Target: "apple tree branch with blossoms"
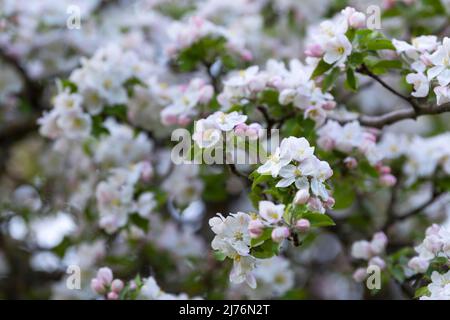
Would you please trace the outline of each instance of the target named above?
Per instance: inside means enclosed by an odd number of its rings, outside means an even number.
[[[241,0],[225,2],[216,0],[152,1],[74,1],[82,13],[78,30],[66,27],[68,0],[55,3],[46,0],[32,6],[21,0],[5,1],[0,6],[0,142],[1,146],[0,169],[0,298],[107,299],[393,299],[450,300],[450,124],[450,2],[446,0],[301,1]],[[190,148],[175,160],[181,138],[188,138]]]

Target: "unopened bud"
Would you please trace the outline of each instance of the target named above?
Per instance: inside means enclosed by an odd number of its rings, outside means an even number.
[[[271,236],[273,241],[278,242],[280,242],[287,238],[288,238],[290,233],[288,228],[286,227],[278,227],[274,229],[273,230]]]
[[[305,219],[301,219],[296,222],[296,228],[301,232],[307,232],[310,228],[311,224],[310,224],[309,220]]]

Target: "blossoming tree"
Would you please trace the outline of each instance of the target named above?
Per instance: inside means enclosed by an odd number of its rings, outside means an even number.
[[[450,138],[448,122],[450,95],[450,2],[445,0],[301,1],[241,0],[224,2],[214,0],[154,1],[40,1],[30,5],[27,1],[7,0],[0,3],[0,85],[1,125],[0,298],[134,299],[303,298],[340,299],[450,299]],[[67,22],[78,12],[79,26]],[[189,144],[179,155],[180,139]]]

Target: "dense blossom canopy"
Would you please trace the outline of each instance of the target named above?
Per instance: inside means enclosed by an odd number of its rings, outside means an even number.
[[[107,299],[245,299],[272,298],[365,299],[450,299],[450,125],[450,0],[301,0],[177,0],[76,0],[50,1],[2,0],[0,8],[0,298]]]

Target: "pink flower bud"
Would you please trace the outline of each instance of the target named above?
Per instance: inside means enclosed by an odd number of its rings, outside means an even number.
[[[108,285],[112,282],[113,278],[113,274],[110,268],[106,267],[102,267],[104,268],[100,268],[97,273],[97,279],[103,283],[104,285]]]
[[[253,60],[253,56],[251,52],[248,50],[244,50],[241,54],[242,59],[245,61],[249,61]]]
[[[324,52],[323,51],[322,47],[318,44],[315,44],[308,46],[305,51],[305,55],[309,57],[313,57],[318,58],[322,57]]]
[[[376,255],[381,254],[384,250],[387,244],[388,240],[387,236],[382,232],[378,232],[376,233],[375,233],[370,244],[371,252]]]
[[[415,272],[420,273],[424,273],[426,272],[428,268],[430,263],[429,260],[421,258],[417,256],[418,257],[413,257],[408,263],[408,267],[414,270]]]
[[[299,205],[307,203],[310,197],[310,194],[308,189],[299,189],[295,195],[294,200],[294,204]]]
[[[307,203],[308,209],[314,212],[324,213],[325,212],[325,208],[324,208],[322,203],[319,198],[315,197],[310,197]]]
[[[152,178],[153,174],[153,168],[150,162],[146,161],[145,160],[142,164],[141,175],[141,179],[146,182],[147,182]]]
[[[369,260],[372,254],[371,247],[369,242],[364,240],[362,240],[354,242],[351,248],[351,256],[356,259],[358,259]]]
[[[378,170],[380,174],[390,174],[391,172],[391,168],[387,166],[383,166],[383,165],[379,167]]]
[[[307,232],[310,228],[311,224],[310,224],[309,220],[305,219],[301,219],[296,222],[296,228],[301,232]]]
[[[375,265],[379,267],[380,269],[384,269],[386,266],[386,264],[384,260],[378,256],[376,256],[370,259],[368,264],[371,265]]]
[[[275,227],[277,228],[273,229],[271,236],[273,241],[278,242],[280,242],[288,237],[290,233],[288,228],[286,227]]]
[[[333,110],[336,106],[336,102],[334,101],[327,101],[326,103],[322,104],[322,108],[325,110]]]
[[[357,282],[362,282],[366,279],[367,275],[367,272],[365,268],[357,268],[353,274],[353,279]]]
[[[199,102],[203,104],[208,103],[211,99],[214,93],[214,90],[212,86],[210,85],[206,85],[201,89],[201,93],[199,98]]]
[[[349,17],[348,21],[350,26],[356,29],[363,28],[366,26],[366,15],[360,12],[355,12]]]
[[[91,289],[96,293],[100,294],[104,294],[106,291],[106,289],[103,284],[99,279],[95,278],[91,280]]]
[[[134,290],[137,289],[137,285],[135,281],[133,280],[132,279],[129,283],[129,288],[130,290]]]
[[[247,136],[251,139],[255,139],[259,138],[262,132],[262,128],[260,124],[256,123],[253,123],[249,125],[246,130],[246,136]]]
[[[358,164],[357,160],[353,157],[348,157],[344,159],[344,163],[345,165],[348,169],[352,169],[356,168]]]
[[[324,203],[324,206],[328,209],[332,208],[335,204],[335,199],[332,197],[330,195]]]
[[[390,9],[394,7],[396,2],[396,0],[383,0],[382,6],[384,10]]]
[[[111,290],[116,293],[118,294],[124,287],[124,282],[119,279],[115,279],[111,284]]]
[[[395,185],[397,181],[396,177],[391,174],[385,174],[380,177],[380,182],[383,186],[387,187],[391,187]]]
[[[183,115],[182,115],[178,118],[177,122],[180,126],[184,126],[188,125],[191,121],[191,118],[187,116]]]
[[[116,300],[120,297],[119,296],[116,292],[111,291],[113,292],[109,292],[107,295],[107,299],[110,300]]]
[[[173,125],[177,124],[178,120],[178,117],[176,115],[170,114],[162,114],[162,119],[161,119],[163,124],[168,125]]]
[[[247,125],[244,123],[243,123],[236,125],[236,127],[234,129],[234,133],[239,136],[245,136],[247,129]]]
[[[263,232],[264,228],[264,224],[258,219],[254,219],[249,222],[248,228],[250,235],[252,238],[256,238],[260,236]]]
[[[335,146],[335,140],[330,137],[325,136],[318,138],[318,143],[321,147],[323,149],[326,151],[328,151],[332,150]]]

